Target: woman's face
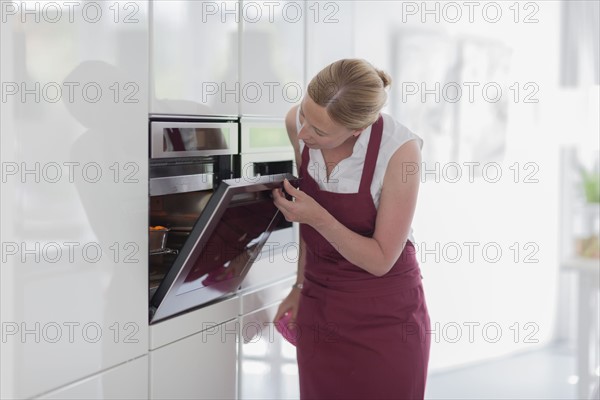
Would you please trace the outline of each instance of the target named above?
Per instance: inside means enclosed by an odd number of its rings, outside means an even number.
[[[304,98],[300,106],[300,118],[301,128],[298,134],[298,138],[304,141],[307,146],[312,149],[333,149],[341,145],[351,138],[358,136],[363,130],[351,130],[335,122],[329,117],[325,108],[318,105],[307,94]]]

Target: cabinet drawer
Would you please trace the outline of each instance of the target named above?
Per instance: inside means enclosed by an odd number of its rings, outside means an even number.
[[[295,275],[280,282],[243,295],[241,301],[241,315],[245,315],[249,313],[282,300],[287,296],[291,289],[291,287],[295,281]]]
[[[163,346],[211,327],[217,324],[236,318],[239,310],[239,297],[236,296],[202,308],[198,310],[189,312],[166,320],[150,326],[150,349],[156,349]]]

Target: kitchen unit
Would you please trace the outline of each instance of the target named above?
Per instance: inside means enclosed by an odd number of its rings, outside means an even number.
[[[149,234],[164,234],[164,240],[150,240],[149,252],[150,346],[149,350],[150,398],[235,398],[243,384],[253,380],[238,374],[239,356],[249,348],[239,344],[247,329],[249,318],[274,317],[273,308],[285,295],[295,278],[297,247],[297,227],[284,220],[273,204],[270,193],[273,188],[281,186],[283,178],[294,179],[293,153],[282,121],[240,121],[230,118],[207,118],[166,115],[151,115],[150,125]],[[259,323],[266,328],[274,326],[268,318],[263,318]],[[263,156],[272,155],[276,150],[279,155],[276,159]],[[271,307],[266,315],[262,309],[266,306]],[[205,360],[218,360],[210,364]],[[270,346],[280,343],[264,343]]]
[[[297,398],[297,379],[295,369],[295,349],[276,332],[271,322],[280,301],[287,295],[294,280],[295,260],[278,255],[272,258],[262,257],[256,261],[249,274],[257,269],[263,271],[268,269],[280,271],[278,277],[272,277],[272,282],[265,285],[255,284],[241,290],[237,294],[226,299],[150,326],[149,377],[149,394],[151,399],[190,398],[256,399],[261,398]]]
[[[0,342],[0,398],[31,398],[72,389],[75,397],[145,395],[149,384],[143,366],[148,354],[147,250],[148,153],[147,136],[148,100],[148,0],[129,2],[95,2],[88,7],[89,14],[82,14],[84,3],[73,2],[72,20],[64,3],[22,2],[2,2],[0,30],[0,82],[14,84],[20,93],[4,99],[1,104],[0,165],[18,168],[1,183],[0,198],[1,239],[4,257],[0,271],[0,313],[3,336]],[[136,362],[137,366],[133,375],[128,364]],[[127,380],[129,387],[114,386]],[[30,92],[23,100],[21,88]]]
[[[240,80],[239,75],[240,23],[235,11],[238,1],[218,1],[157,0],[151,2],[150,27],[151,50],[150,61],[151,81],[150,113],[211,116],[238,116],[240,102],[235,93]]]
[[[81,380],[45,394],[37,398],[41,400],[79,400],[87,398],[128,399],[145,399],[149,398],[148,371],[148,356],[146,355],[109,369],[93,376]]]
[[[226,300],[214,304],[150,326],[149,375],[150,379],[149,398],[154,399],[190,398],[218,398],[229,399],[236,398],[237,388],[237,330],[239,307],[239,296],[234,296]]]
[[[172,224],[162,254],[150,254],[148,225],[166,223],[165,219],[149,221],[149,209],[167,198],[172,175],[197,175],[202,179],[178,181],[179,187],[194,193],[216,189],[221,180],[238,177],[250,180],[285,173],[296,175],[292,149],[287,142],[283,118],[288,109],[299,101],[292,89],[305,84],[309,3],[284,1],[288,13],[274,22],[252,22],[252,2],[154,1],[141,0],[124,3],[95,2],[87,8],[101,7],[97,23],[81,17],[80,9],[75,9],[75,21],[69,21],[68,7],[57,1],[63,16],[57,23],[43,9],[55,10],[55,3],[31,5],[29,15],[18,1],[14,14],[3,14],[0,64],[2,81],[29,85],[68,82],[100,84],[104,95],[99,102],[59,100],[34,102],[34,95],[9,97],[2,105],[2,165],[54,167],[57,162],[64,180],[35,182],[35,174],[9,176],[1,191],[2,240],[25,245],[14,255],[4,255],[1,284],[3,330],[0,398],[107,398],[214,397],[253,397],[243,382],[252,376],[241,373],[241,354],[253,355],[252,341],[243,344],[241,320],[268,323],[274,308],[295,276],[298,230],[282,219],[261,250],[238,290],[198,308],[193,307],[178,315],[149,324],[150,282],[149,265],[176,255],[183,249],[183,241],[176,247],[172,241],[191,232]],[[151,156],[148,115],[157,122],[199,120],[238,123],[237,135],[228,136],[224,143],[233,147],[231,154],[191,155],[193,167],[183,162],[170,169],[168,164],[179,147],[176,131],[166,137],[166,147]],[[255,82],[262,88],[267,102],[252,103]],[[187,367],[208,378],[183,383]],[[91,251],[69,260],[73,242]],[[47,251],[56,241],[64,256],[56,262]],[[206,343],[215,339],[214,326],[224,327],[225,341]],[[296,2],[302,7],[303,19],[293,22]],[[256,62],[260,51],[268,55],[268,67]],[[223,362],[198,365],[198,360],[209,357]],[[92,250],[102,249],[102,258],[94,263]],[[279,99],[269,102],[269,88],[275,89]],[[72,181],[67,174],[75,166],[80,168]],[[249,307],[249,298],[259,298],[267,298]],[[228,384],[214,386],[217,375]],[[282,363],[290,364],[289,347]],[[182,360],[176,369],[169,360]],[[101,179],[92,174],[99,165]],[[175,389],[177,378],[185,390]],[[270,45],[261,49],[261,37]],[[230,89],[240,86],[237,97]],[[286,97],[281,89],[288,83]]]
[[[356,6],[354,1],[320,2],[307,2],[306,37],[306,84],[326,65],[339,59],[354,57],[355,35],[354,23]]]
[[[149,190],[150,194],[149,209],[150,236],[163,235],[160,241],[150,240],[149,257],[149,275],[150,321],[167,317],[212,299],[210,290],[200,290],[209,286],[196,282],[200,276],[194,276],[189,270],[196,261],[187,262],[192,255],[203,250],[195,242],[202,240],[201,235],[210,235],[215,228],[212,213],[205,212],[215,192],[221,181],[234,177],[233,156],[238,153],[238,124],[231,120],[217,120],[205,121],[197,119],[153,118],[150,123],[150,169]],[[210,225],[210,232],[202,232]],[[185,286],[197,285],[186,290]],[[200,223],[201,216],[205,219]],[[211,211],[215,211],[212,204]]]
[[[265,286],[251,287],[240,292],[240,300],[238,366],[238,399],[264,399],[269,398],[278,399],[299,398],[298,376],[295,347],[289,343],[276,331],[272,322],[281,302],[290,291],[296,276],[288,276],[288,278],[277,280],[273,283]],[[271,259],[266,258],[257,262],[255,268],[266,270],[281,269],[291,271],[295,269],[295,260],[280,253]],[[261,268],[260,263],[267,264]]]
[[[333,10],[319,2],[284,1],[280,2],[258,1],[174,1],[156,0],[151,3],[150,112],[154,114],[167,114],[213,116],[261,116],[282,118],[291,106],[299,103],[304,93],[306,70],[305,45],[308,25],[313,32],[315,50],[319,54],[314,63],[320,62],[333,51],[337,54],[350,54],[352,47],[346,34],[337,34],[335,16],[344,12],[341,22],[349,26],[351,6],[335,6]],[[318,44],[320,35],[335,32],[336,41],[328,45]]]
[[[300,103],[304,89],[304,49],[306,2],[286,1],[279,2],[242,0],[240,4],[241,20],[240,101],[240,115],[245,116],[283,117],[292,105]]]
[[[297,173],[293,152],[283,118],[247,117],[241,118],[241,152],[240,156],[241,168],[241,174],[246,179],[252,179],[256,176],[278,173]]]
[[[234,293],[241,283],[273,232],[285,243],[277,242],[276,248],[295,243],[294,230],[291,223],[286,222],[272,202],[271,189],[281,187],[284,178],[293,181],[293,164],[289,158],[291,145],[281,143],[281,134],[287,139],[284,129],[256,124],[251,128],[250,142],[258,142],[267,147],[274,142],[279,150],[287,150],[277,162],[256,162],[252,173],[240,173],[238,149],[238,122],[230,120],[181,119],[182,117],[158,117],[150,120],[150,207],[149,211],[150,235],[163,235],[158,241],[151,240],[149,271],[150,322],[153,323]]]

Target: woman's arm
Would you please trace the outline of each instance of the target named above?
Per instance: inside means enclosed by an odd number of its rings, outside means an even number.
[[[344,226],[309,196],[295,188],[288,182],[284,183],[286,191],[295,198],[293,202],[287,201],[280,191],[275,191],[275,203],[288,220],[309,224],[321,234],[345,259],[376,276],[382,276],[389,271],[402,253],[407,240],[415,211],[420,179],[419,170],[412,174],[406,173],[421,165],[421,155],[417,140],[410,140],[401,146],[393,155],[386,170],[377,216],[375,232],[372,238],[365,237],[354,232]]]
[[[300,291],[298,287],[294,286],[288,295],[279,306],[273,321],[275,324],[287,312],[291,311],[292,315],[292,322],[295,321],[297,315],[300,295]],[[289,138],[294,148],[296,163],[298,171],[300,170],[301,157],[297,135],[296,120],[297,105],[290,110],[286,116],[286,126]],[[300,237],[296,284],[302,284],[304,281],[304,269],[306,258],[306,250],[303,239]],[[276,196],[276,191],[274,191],[274,196]]]
[[[298,105],[291,108],[286,115],[285,122],[288,137],[292,146],[294,150],[295,161],[297,170],[299,174],[302,157],[301,155],[299,142],[296,121],[296,117],[299,106]]]
[[[302,158],[300,150],[297,128],[296,121],[296,116],[298,111],[299,105],[296,105],[289,110],[285,119],[286,128],[290,142],[294,150],[296,168],[299,174]],[[306,257],[305,245],[303,240],[300,236],[299,245],[299,250],[298,267],[296,283],[302,284],[304,280],[304,268]]]

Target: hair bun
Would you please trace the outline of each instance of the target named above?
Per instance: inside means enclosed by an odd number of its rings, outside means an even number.
[[[376,69],[377,72],[383,83],[383,87],[385,88],[391,86],[392,80],[390,76],[385,72],[382,70]]]

